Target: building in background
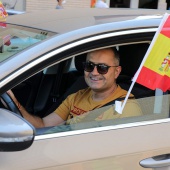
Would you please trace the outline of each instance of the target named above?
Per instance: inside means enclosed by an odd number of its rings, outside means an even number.
[[[57,0],[47,0],[49,1],[43,0],[1,0],[1,1],[7,9],[13,9],[23,11],[45,10],[51,9],[55,9],[55,8],[57,4]],[[170,5],[170,0],[106,0],[107,3],[110,8],[140,8],[159,9],[168,9]],[[64,6],[64,9],[69,8],[89,8],[94,7],[96,0],[66,0],[66,3],[62,6]]]
[[[167,5],[167,9],[170,10],[170,0],[166,0]]]
[[[10,9],[20,11],[26,11],[26,0],[0,0],[3,4],[6,9]]]
[[[121,7],[126,8],[140,8],[155,9],[167,9],[167,5],[166,0],[108,0],[110,1],[109,4],[110,2],[110,7],[115,7],[120,8],[118,7],[123,8]]]
[[[141,8],[158,9],[167,9],[167,4],[166,0],[106,0],[107,3],[110,8],[123,8],[121,7],[128,8]],[[55,8],[56,4],[56,0],[48,0],[48,2],[44,0],[26,0],[26,7],[27,11],[42,9],[48,9]],[[96,0],[66,0],[66,3],[64,4],[64,8],[86,8],[93,7]]]

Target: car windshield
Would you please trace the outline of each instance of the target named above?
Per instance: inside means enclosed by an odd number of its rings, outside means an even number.
[[[47,31],[39,30],[41,29],[36,29],[20,26],[19,26],[8,24],[4,25],[2,26],[4,27],[0,27],[0,62],[1,62],[7,59],[15,54],[20,52],[29,47],[44,40],[45,39],[49,38],[49,37],[54,35],[55,33]]]

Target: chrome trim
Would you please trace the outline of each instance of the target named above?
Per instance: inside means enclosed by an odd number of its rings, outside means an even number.
[[[67,45],[49,53],[44,55],[43,57],[39,58],[31,63],[26,65],[27,66],[23,67],[12,74],[3,80],[2,80],[0,84],[0,88],[2,88],[2,87],[13,79],[27,70],[44,61],[48,58],[52,57],[52,56],[57,54],[63,51],[67,50],[76,46],[79,45],[92,41],[101,39],[110,37],[123,35],[130,34],[141,33],[150,32],[154,32],[158,29],[156,28],[145,28],[147,29],[132,30],[128,30],[120,32],[108,33],[100,35],[99,35],[92,37],[86,38],[82,40],[77,41]]]
[[[43,135],[37,136],[35,136],[35,140],[41,140],[55,138],[64,137],[68,136],[79,135],[83,134],[99,132],[106,131],[114,130],[118,129],[129,128],[140,126],[153,125],[153,124],[168,123],[170,122],[170,120],[168,117],[167,119],[155,120],[151,121],[147,121],[131,123],[118,125],[110,126],[100,127],[88,129],[84,129],[80,130],[72,131],[57,133]]]

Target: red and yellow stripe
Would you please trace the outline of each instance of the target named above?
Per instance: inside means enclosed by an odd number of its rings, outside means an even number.
[[[149,88],[155,90],[153,89],[159,88],[163,90],[164,91],[170,90],[170,16],[169,16],[163,26],[159,34],[158,35],[156,40],[144,64],[140,72],[136,81],[136,82],[145,86]]]

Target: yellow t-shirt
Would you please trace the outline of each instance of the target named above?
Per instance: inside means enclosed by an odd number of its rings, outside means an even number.
[[[127,91],[118,86],[118,88],[107,98],[101,101],[94,101],[92,98],[92,92],[90,88],[87,88],[79,91],[68,96],[62,103],[54,112],[59,115],[62,119],[66,121],[67,119],[67,123],[71,123],[70,120],[74,118],[74,122],[75,122],[75,118],[79,117],[83,118],[83,115],[87,115],[88,112],[101,107],[109,102],[119,98],[123,98],[126,96],[127,92]],[[126,117],[133,116],[137,116],[142,115],[142,112],[138,104],[135,100],[128,100],[128,102],[126,104],[122,114],[118,114],[115,110],[114,107],[110,107],[109,109],[105,110],[98,116],[93,119],[99,121],[101,120],[112,119]],[[133,97],[132,93],[129,97]]]

